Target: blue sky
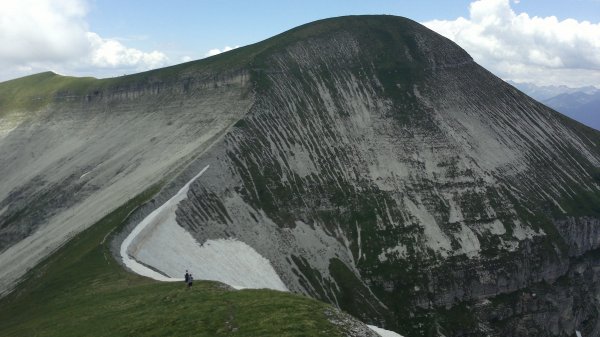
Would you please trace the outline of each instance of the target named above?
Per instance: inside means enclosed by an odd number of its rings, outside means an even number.
[[[90,2],[89,22],[90,28],[102,36],[120,38],[128,41],[128,45],[139,48],[165,50],[177,54],[201,57],[211,49],[237,45],[241,46],[259,41],[302,24],[324,18],[344,15],[367,14],[389,14],[407,17],[419,22],[441,19],[450,20],[468,16],[470,0],[423,0],[417,1],[395,0],[335,0],[275,1],[271,0],[245,1],[193,1],[187,0],[153,1],[132,0],[128,1],[104,0]],[[533,16],[556,16],[560,19],[574,18],[580,21],[600,22],[600,0],[525,0],[512,4],[516,10],[526,12]]]
[[[422,23],[461,45],[481,64],[503,78],[540,84],[600,85],[600,55],[600,29],[600,0],[446,0],[442,1],[366,0],[246,1],[208,1],[174,0],[170,1],[112,0],[1,0],[0,5],[0,39],[6,42],[0,49],[0,81],[50,69],[68,75],[105,77],[140,71],[205,57],[230,48],[254,43],[299,25],[323,18],[354,14],[387,14],[405,16]],[[547,77],[549,69],[553,75]]]

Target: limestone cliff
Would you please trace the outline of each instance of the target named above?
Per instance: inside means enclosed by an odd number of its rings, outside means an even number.
[[[287,33],[284,46],[264,52],[252,67],[257,94],[252,108],[213,149],[198,159],[211,166],[204,179],[191,187],[190,196],[178,210],[177,220],[201,242],[210,239],[233,237],[246,242],[271,261],[288,287],[335,304],[368,322],[381,323],[406,335],[459,335],[469,333],[496,335],[571,335],[578,329],[590,334],[597,321],[596,301],[584,297],[581,289],[570,291],[559,285],[565,279],[572,283],[573,258],[596,248],[599,151],[598,134],[541,105],[481,68],[458,46],[411,21],[393,17],[354,17],[322,21]],[[514,307],[519,293],[541,284],[548,285],[548,291],[563,299],[560,305],[525,307],[491,318],[487,311],[501,310],[486,302],[509,293]],[[541,309],[547,314],[534,323],[522,320]],[[566,323],[548,327],[543,321],[560,316]],[[586,270],[593,272],[593,259],[587,259]],[[597,289],[594,282],[584,288]]]

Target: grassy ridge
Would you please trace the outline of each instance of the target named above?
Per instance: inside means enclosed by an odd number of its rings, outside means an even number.
[[[45,72],[1,83],[0,84],[0,117],[11,110],[35,110],[49,103],[58,91],[71,89],[75,92],[83,92],[99,80],[89,77],[81,77],[83,78],[61,76],[51,72]]]
[[[224,73],[228,71],[244,68],[257,50],[256,45],[253,45],[209,58],[139,73],[111,78],[98,79],[91,77],[81,77],[63,76],[49,71],[12,80],[0,82],[0,117],[9,112],[17,110],[26,111],[35,111],[53,102],[58,95],[83,97],[88,95],[92,96],[100,92],[121,89],[129,87],[136,88],[147,86],[157,83],[163,83],[181,80],[199,74],[203,74],[209,77]]]
[[[401,26],[403,30],[412,29],[413,23],[408,19],[391,16],[349,16],[320,20],[297,27],[260,42],[239,48],[212,57],[130,75],[101,79],[90,77],[75,77],[58,75],[52,72],[45,72],[0,83],[0,117],[14,110],[34,111],[52,103],[58,93],[70,96],[84,96],[107,90],[129,87],[137,87],[154,84],[182,80],[201,73],[210,78],[234,70],[244,69],[249,70],[255,83],[264,82],[264,71],[269,68],[269,56],[285,51],[286,47],[296,42],[333,33],[340,30],[354,33],[369,45],[364,46],[366,50],[375,48],[369,44],[387,34],[386,30],[396,30]],[[392,66],[398,66],[398,62],[394,57],[381,59],[378,53],[375,59],[379,65],[386,69]],[[373,36],[363,34],[367,27],[369,31],[382,29],[378,33],[377,39]],[[396,39],[402,39],[401,34],[396,34]],[[401,40],[400,46],[405,44]],[[390,52],[389,55],[398,55]]]
[[[233,291],[218,282],[197,281],[191,290],[186,289],[182,282],[168,283],[157,282],[125,271],[113,258],[109,251],[105,237],[122,224],[133,209],[150,198],[159,190],[153,187],[107,216],[93,226],[76,237],[28,274],[25,281],[11,294],[0,301],[0,336],[7,336],[255,336],[342,336],[340,328],[328,322],[325,312],[334,310],[328,305],[299,295],[267,290],[253,290]]]

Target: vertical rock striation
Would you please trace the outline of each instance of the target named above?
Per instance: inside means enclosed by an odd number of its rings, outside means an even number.
[[[246,242],[271,261],[289,288],[335,304],[366,321],[385,325],[406,335],[483,333],[505,335],[570,335],[577,329],[591,329],[590,319],[596,319],[596,301],[583,299],[583,289],[597,289],[590,281],[573,293],[561,282],[583,282],[573,270],[573,259],[597,248],[597,211],[599,154],[597,133],[537,103],[483,69],[456,45],[411,21],[393,17],[350,17],[317,22],[269,40],[277,46],[258,55],[252,65],[257,97],[251,109],[203,159],[212,168],[201,181],[191,187],[190,196],[179,208],[176,220],[199,240],[233,237]],[[519,293],[545,284],[552,299],[537,300],[532,307]],[[501,306],[491,299],[510,298],[511,309],[498,316],[487,315]],[[526,320],[534,311],[548,309],[546,315]],[[547,327],[545,321],[560,317],[561,324]]]

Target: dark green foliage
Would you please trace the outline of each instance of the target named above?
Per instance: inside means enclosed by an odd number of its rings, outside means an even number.
[[[569,215],[576,216],[583,216],[600,217],[600,190],[594,189],[586,189],[576,185],[572,187],[573,192],[565,196],[561,201],[561,205]]]
[[[329,281],[324,279],[318,270],[312,268],[308,262],[304,257],[299,257],[292,255],[291,257],[295,265],[299,268],[302,275],[297,275],[302,281],[300,282],[308,282],[307,286],[308,290],[311,287],[315,289],[316,293],[311,293],[310,295],[315,298],[325,301],[333,297],[330,292],[332,286]]]
[[[389,319],[389,313],[383,312],[383,309],[373,296],[370,291],[363,283],[343,262],[338,259],[330,259],[329,271],[335,282],[338,288],[336,295],[336,299],[339,305],[351,314],[367,322],[373,322],[373,319],[382,317]]]
[[[467,332],[476,330],[478,322],[473,309],[468,303],[463,302],[448,309],[446,308],[437,308],[434,321],[435,325],[439,326],[439,332],[445,335],[452,336],[459,336]],[[437,334],[432,334],[432,336],[437,336]]]

